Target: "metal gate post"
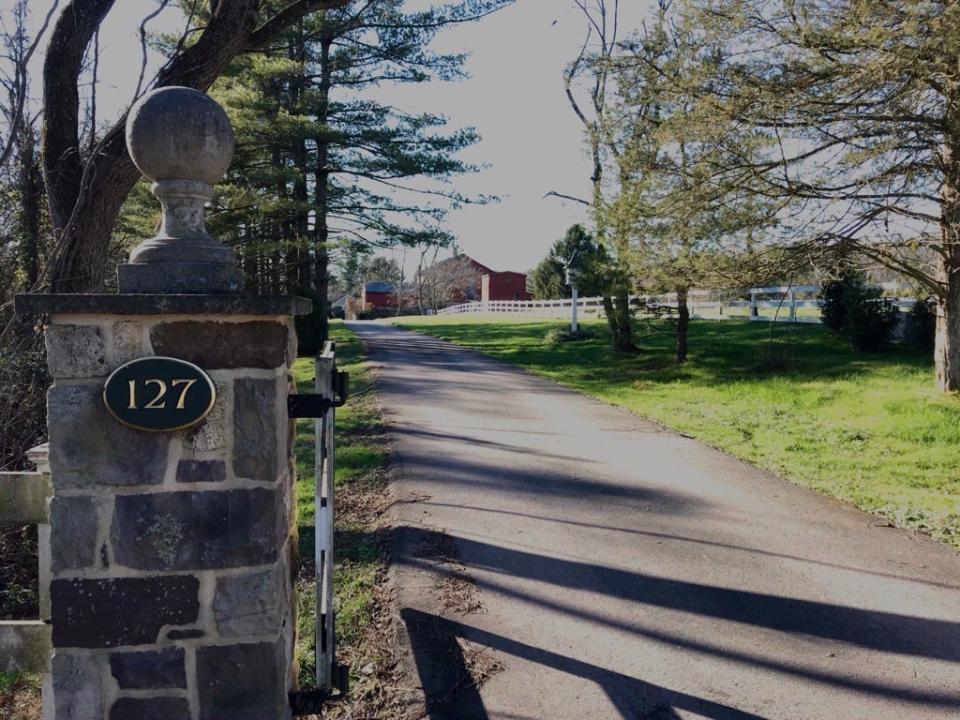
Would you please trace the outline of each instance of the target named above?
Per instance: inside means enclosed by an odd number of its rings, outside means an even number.
[[[315,557],[317,572],[316,675],[317,690],[329,692],[333,689],[335,645],[333,598],[334,481],[335,463],[335,410],[332,404],[336,399],[334,395],[335,349],[333,343],[328,342],[316,360],[316,394],[332,403],[316,421],[315,429],[318,448],[316,455],[315,518]]]

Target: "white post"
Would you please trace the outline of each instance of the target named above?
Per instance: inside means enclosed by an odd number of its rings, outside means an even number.
[[[578,320],[577,316],[578,304],[578,289],[575,284],[572,287],[571,328],[571,332],[575,334],[578,330]]]
[[[334,409],[328,409],[324,417],[318,417],[315,422],[315,434],[317,446],[315,461],[315,535],[316,599],[316,625],[315,630],[316,688],[328,692],[333,688],[333,667],[335,660],[335,642],[333,604],[333,565],[335,448],[334,443]],[[334,346],[328,342],[325,346],[323,352],[315,361],[315,383],[316,393],[330,400],[334,398],[333,377],[335,366]]]
[[[789,301],[790,305],[789,314],[790,322],[796,322],[796,317],[797,305],[794,291],[790,289],[789,294]]]

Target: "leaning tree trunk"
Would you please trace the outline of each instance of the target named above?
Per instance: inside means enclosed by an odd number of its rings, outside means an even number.
[[[688,291],[685,287],[677,290],[678,319],[676,329],[676,362],[679,364],[686,363],[688,355],[688,336],[689,322]]]
[[[100,143],[85,168],[80,163],[78,117],[79,98],[77,84],[86,47],[115,0],[73,0],[65,8],[54,28],[44,62],[43,81],[45,111],[42,140],[44,170],[52,221],[57,237],[57,246],[49,271],[49,284],[55,292],[98,292],[103,290],[106,258],[113,228],[124,201],[140,175],[127,154],[124,133],[126,116],[121,117]],[[156,86],[181,85],[205,91],[235,57],[252,43],[261,41],[259,34],[267,36],[287,17],[281,13],[260,28],[256,27],[260,0],[233,0],[216,5],[211,21],[198,40],[163,68],[157,76]]]

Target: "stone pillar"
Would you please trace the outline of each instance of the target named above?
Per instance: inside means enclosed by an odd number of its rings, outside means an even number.
[[[286,406],[296,345],[293,317],[310,309],[310,302],[288,297],[248,297],[223,291],[236,270],[217,258],[214,240],[197,234],[197,214],[172,233],[161,232],[159,252],[143,261],[126,279],[127,295],[34,295],[18,297],[18,310],[49,315],[46,337],[49,369],[54,382],[48,393],[49,460],[53,494],[50,503],[50,611],[54,654],[44,698],[45,718],[56,720],[276,720],[290,717],[287,693],[293,688],[295,508],[291,429]],[[217,388],[215,406],[202,422],[185,430],[152,433],[123,425],[108,412],[103,399],[104,380],[120,365],[145,356],[167,356],[192,362],[207,373]],[[184,281],[213,263],[212,282],[199,281],[200,293],[186,295]],[[191,98],[194,125],[199,128],[213,101]],[[178,182],[189,181],[195,169],[181,157]],[[175,253],[177,233],[193,238],[184,254]],[[186,90],[175,88],[164,100],[169,109]],[[164,285],[163,270],[180,273]]]

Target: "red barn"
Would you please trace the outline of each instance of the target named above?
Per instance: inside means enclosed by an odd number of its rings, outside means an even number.
[[[482,276],[482,283],[481,298],[483,302],[510,300],[530,300],[531,296],[526,289],[526,277],[524,273],[509,271],[491,272]]]
[[[363,285],[362,306],[362,310],[365,311],[386,308],[396,308],[396,289],[392,284],[381,282],[368,282]]]

